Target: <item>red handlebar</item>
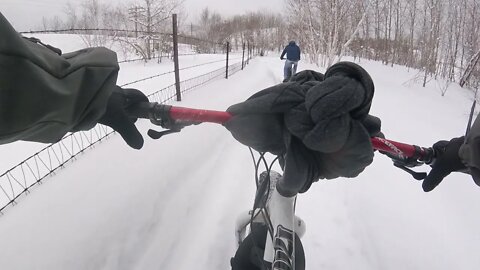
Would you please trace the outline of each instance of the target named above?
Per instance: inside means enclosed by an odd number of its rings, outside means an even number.
[[[375,150],[385,151],[390,153],[399,155],[401,157],[410,157],[415,155],[417,151],[417,150],[415,146],[393,141],[378,137],[372,137],[371,140],[373,146]]]
[[[170,120],[177,120],[197,123],[206,122],[222,124],[228,121],[232,116],[229,112],[221,111],[198,109],[172,106],[154,103],[155,104],[150,103],[146,106],[143,106],[136,109],[134,115],[141,117],[147,118],[147,116],[156,120],[160,120],[166,117],[170,118]],[[429,161],[432,157],[432,153],[431,149],[421,147],[402,143],[378,137],[372,137],[371,139],[372,145],[374,149],[392,154],[401,159],[412,158],[424,161]]]
[[[232,116],[230,113],[223,111],[206,110],[172,106],[169,112],[170,117],[175,120],[186,120],[196,122],[208,122],[222,124],[228,121]]]

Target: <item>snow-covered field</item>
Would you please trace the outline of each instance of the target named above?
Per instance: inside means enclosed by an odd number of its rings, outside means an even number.
[[[236,142],[222,126],[204,123],[158,140],[147,139],[144,148],[139,151],[132,150],[116,135],[83,154],[79,159],[36,188],[0,217],[0,269],[160,269],[191,270],[230,269],[229,260],[235,251],[234,222],[239,213],[251,207],[254,194],[253,164],[247,148]],[[480,268],[480,233],[480,190],[467,175],[453,174],[431,193],[423,193],[420,183],[392,165],[386,157],[377,154],[373,163],[357,179],[337,179],[315,183],[308,192],[299,196],[297,202],[297,213],[307,223],[307,231],[303,239],[307,260],[307,269],[411,270],[420,269],[448,270],[452,269],[475,270]],[[400,66],[390,67],[364,60],[359,63],[372,75],[376,88],[371,113],[382,119],[382,130],[389,139],[427,146],[439,140],[461,135],[464,131],[471,103],[471,93],[452,85],[444,98],[433,81],[425,88],[410,81],[416,74]],[[246,69],[227,80],[219,80],[188,93],[179,105],[200,108],[223,110],[258,91],[281,81],[283,64],[276,55],[255,58]],[[161,66],[151,63],[128,63],[122,66],[119,81],[123,83],[146,76]],[[8,162],[16,151],[15,144],[0,146],[0,165]],[[165,82],[161,78],[137,87],[149,93]],[[299,69],[325,70],[301,61]],[[151,125],[148,121],[140,121],[139,126],[144,135]],[[202,73],[210,71],[205,65]]]

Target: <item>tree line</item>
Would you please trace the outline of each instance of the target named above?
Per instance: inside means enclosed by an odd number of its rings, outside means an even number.
[[[66,21],[55,18],[44,21],[44,28],[118,28],[131,30],[129,38],[116,37],[142,55],[145,59],[149,59],[160,53],[167,53],[171,50],[169,37],[158,33],[171,33],[171,13],[178,13],[180,30],[185,42],[195,47],[197,52],[212,53],[225,49],[222,45],[229,41],[233,49],[238,49],[245,43],[255,47],[258,53],[279,52],[289,40],[296,40],[300,45],[306,57],[312,62],[324,66],[328,66],[340,60],[346,55],[380,61],[387,65],[399,64],[419,71],[418,79],[425,85],[431,78],[442,78],[449,82],[459,82],[470,66],[474,68],[465,84],[476,88],[480,83],[480,67],[472,65],[480,50],[480,1],[476,0],[285,0],[285,10],[282,15],[266,12],[252,12],[242,15],[224,17],[218,13],[207,8],[203,9],[198,19],[192,20],[188,23],[182,0],[140,0],[133,4],[110,6],[100,4],[98,0],[84,0],[80,6],[66,5]],[[85,35],[89,45],[105,42],[105,36]]]
[[[424,86],[431,78],[443,78],[450,82],[458,82],[462,77],[468,65],[480,49],[480,1],[476,0],[287,0],[287,22],[290,33],[300,40],[312,61],[327,66],[347,55],[381,61],[386,65],[397,64],[420,70]],[[480,81],[480,70],[477,66],[467,83],[477,88]]]
[[[87,46],[104,46],[113,39],[120,42],[126,50],[133,50],[143,58],[147,60],[171,52],[172,14],[177,13],[180,35],[179,39],[181,43],[192,45],[198,53],[213,53],[224,52],[226,42],[230,42],[232,48],[236,50],[242,49],[243,44],[249,45],[260,53],[279,49],[284,40],[281,36],[285,34],[283,20],[276,14],[257,12],[225,18],[218,13],[207,8],[203,9],[198,19],[188,24],[182,0],[141,0],[128,4],[120,4],[115,6],[102,4],[100,0],[84,0],[79,4],[67,4],[64,10],[66,15],[64,20],[57,16],[49,19],[44,18],[42,27],[46,30],[77,29],[103,29],[94,31],[79,31]],[[109,31],[108,29],[129,30],[124,32]]]
[[[67,4],[64,9],[65,14],[64,19],[57,16],[49,19],[44,17],[42,27],[46,30],[54,30],[75,29],[71,32],[80,34],[87,46],[105,46],[112,42],[118,42],[125,53],[131,51],[138,55],[145,60],[156,58],[161,59],[162,53],[167,55],[171,52],[172,14],[176,13],[180,14],[179,18],[184,18],[183,4],[183,0],[140,0],[135,2],[112,5],[105,4],[99,0],[85,0],[76,4]]]
[[[228,41],[232,44],[233,48],[239,48],[245,44],[249,44],[255,47],[256,51],[260,54],[266,53],[270,51],[278,51],[280,47],[284,45],[286,37],[286,29],[285,24],[279,14],[264,12],[252,12],[242,15],[236,15],[231,17],[225,18],[216,12],[205,8],[202,11],[198,22],[191,25],[192,29],[192,34],[204,40],[211,40],[220,43]]]

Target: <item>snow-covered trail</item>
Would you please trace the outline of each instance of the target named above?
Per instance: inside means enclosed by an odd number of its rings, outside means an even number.
[[[223,127],[212,124],[202,124],[155,141],[147,138],[144,148],[139,151],[129,149],[119,136],[115,136],[86,153],[37,188],[0,218],[0,269],[83,269],[142,269],[189,270],[230,269],[229,260],[234,252],[234,223],[238,213],[251,207],[254,193],[253,167],[248,149],[236,142]],[[480,229],[480,191],[467,176],[453,175],[434,192],[426,194],[421,191],[420,184],[401,171],[393,167],[388,159],[377,155],[373,164],[356,179],[340,179],[315,183],[307,193],[298,196],[297,212],[307,223],[307,232],[303,240],[307,258],[307,269],[399,269],[472,269],[479,268]],[[469,101],[461,93],[439,99],[434,89],[402,86],[407,77],[402,68],[388,69],[378,63],[364,63],[376,83],[377,90],[372,112],[383,119],[383,130],[389,137],[407,142],[428,145],[438,139],[451,137],[462,133]],[[264,57],[255,59],[245,70],[237,73],[228,80],[220,80],[188,93],[179,106],[224,110],[230,105],[241,101],[257,91],[281,81],[283,63],[276,58]],[[425,101],[436,114],[435,118],[417,117],[425,114]],[[147,120],[139,123],[143,134],[152,126]],[[302,63],[299,68],[316,68]],[[435,124],[441,119],[444,125]]]

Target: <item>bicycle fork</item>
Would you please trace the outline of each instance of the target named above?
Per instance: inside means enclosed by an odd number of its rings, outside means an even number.
[[[272,266],[271,269],[276,270],[295,270],[295,232],[300,238],[305,232],[305,223],[299,218],[295,216],[294,208],[296,196],[290,197],[284,197],[275,188],[267,206],[270,214],[270,218],[273,226],[273,233],[269,232],[266,241],[264,256],[264,260]]]

